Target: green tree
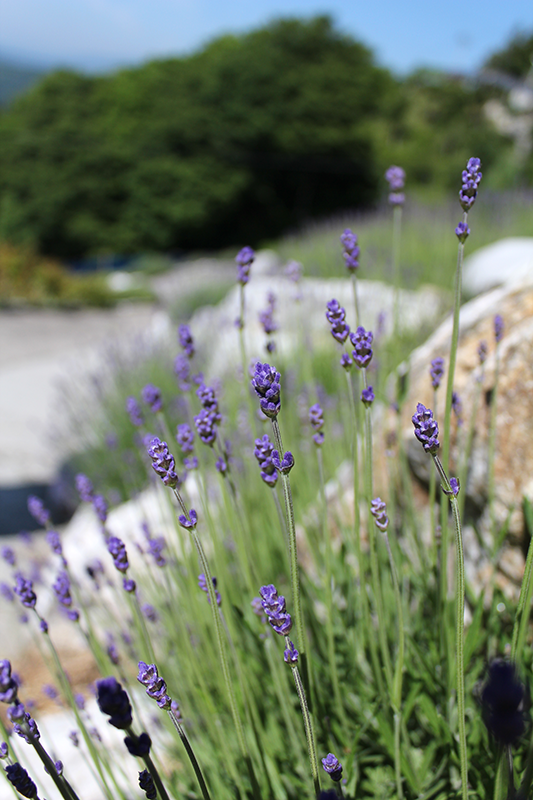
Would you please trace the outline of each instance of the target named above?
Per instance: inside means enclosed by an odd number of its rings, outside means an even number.
[[[487,61],[485,67],[498,70],[517,78],[524,78],[532,68],[533,64],[533,34],[520,33],[513,38],[506,47],[492,55]]]

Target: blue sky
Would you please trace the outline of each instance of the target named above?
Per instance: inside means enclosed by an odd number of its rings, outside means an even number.
[[[101,70],[138,63],[151,58],[189,53],[216,36],[229,32],[245,32],[280,16],[309,16],[319,13],[330,13],[340,28],[372,48],[379,62],[402,74],[420,66],[430,66],[455,71],[471,71],[481,64],[487,55],[503,45],[511,35],[520,31],[533,32],[533,0],[513,0],[504,4],[501,0],[333,0],[183,0],[0,0],[0,55],[46,66],[69,66],[80,69]]]

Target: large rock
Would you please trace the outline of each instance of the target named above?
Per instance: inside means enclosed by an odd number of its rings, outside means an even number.
[[[473,296],[502,285],[526,280],[533,275],[533,237],[509,237],[479,249],[465,259],[463,287],[467,294]]]

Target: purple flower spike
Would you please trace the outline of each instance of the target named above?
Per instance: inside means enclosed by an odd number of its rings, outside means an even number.
[[[467,223],[459,222],[455,230],[455,234],[461,243],[464,243],[470,234],[470,229]]]
[[[226,460],[222,456],[218,456],[215,466],[216,470],[223,476],[227,475],[228,469],[228,465]]]
[[[68,574],[64,571],[60,571],[52,587],[59,602],[63,607],[68,608],[72,607],[72,598],[70,592],[70,588],[71,586]]]
[[[468,212],[471,208],[476,200],[478,187],[482,177],[482,173],[480,172],[481,162],[479,158],[470,158],[467,164],[466,170],[462,171],[462,186],[459,195],[460,203],[464,211]]]
[[[240,284],[244,285],[249,282],[250,274],[250,268],[255,258],[255,252],[251,247],[247,246],[240,250],[235,259],[237,266],[237,280]]]
[[[526,689],[519,679],[514,664],[500,659],[494,659],[488,667],[488,678],[481,695],[481,700],[483,719],[489,731],[500,744],[513,745],[523,734],[525,727],[524,698]]]
[[[107,514],[108,508],[107,503],[105,499],[102,494],[98,494],[93,497],[92,504],[98,518],[103,525],[107,519]]]
[[[117,537],[111,536],[108,540],[107,545],[109,553],[112,555],[115,568],[119,571],[123,573],[127,572],[129,566],[126,548],[124,542]]]
[[[2,558],[7,564],[11,566],[15,566],[16,560],[15,553],[11,547],[7,546],[3,546],[0,552]]]
[[[24,578],[20,572],[15,576],[16,580],[16,584],[13,590],[20,599],[23,606],[27,608],[35,608],[37,598],[33,590],[33,585],[31,581]]]
[[[429,371],[432,382],[433,389],[438,389],[440,385],[442,379],[444,375],[444,358],[440,357],[435,357],[431,362],[431,366]]]
[[[360,249],[357,243],[357,236],[349,229],[345,229],[345,231],[341,234],[340,239],[344,249],[343,257],[345,261],[345,264],[349,272],[355,272],[359,266],[359,259]]]
[[[186,355],[182,353],[175,358],[174,365],[174,372],[178,380],[179,388],[183,391],[187,391],[191,388],[190,377],[191,370],[189,360]]]
[[[284,651],[284,662],[290,665],[294,665],[298,663],[299,654],[292,641],[289,640],[289,645]]]
[[[254,454],[259,464],[261,477],[266,484],[274,489],[278,479],[278,473],[272,461],[272,454],[274,450],[274,444],[269,440],[268,434],[264,434],[263,437],[255,440],[255,445]]]
[[[187,358],[191,359],[194,355],[194,344],[192,335],[190,329],[188,325],[183,324],[178,327],[178,340],[180,345],[186,354]]]
[[[17,699],[18,686],[11,673],[11,663],[7,660],[0,660],[0,702],[9,703],[14,703]]]
[[[282,474],[288,474],[294,466],[294,457],[290,451],[285,452],[282,459],[280,459],[278,450],[273,450],[272,455],[272,462],[275,468]]]
[[[182,453],[186,455],[193,453],[194,447],[194,436],[193,432],[188,424],[185,423],[177,425],[176,440],[181,449]]]
[[[170,454],[167,443],[154,436],[151,440],[147,450],[148,454],[152,460],[152,467],[159,476],[164,484],[172,488],[176,487],[178,483],[178,476],[174,470],[175,466],[174,457]]]
[[[53,530],[49,530],[46,535],[46,540],[52,551],[56,554],[62,556],[62,547],[60,537],[57,531]]]
[[[33,495],[28,497],[27,505],[29,512],[39,524],[45,527],[50,518],[50,512],[45,507],[43,501],[39,498]]]
[[[352,355],[354,363],[360,368],[366,368],[370,363],[373,353],[372,349],[373,335],[371,331],[367,331],[360,325],[355,332],[350,334],[350,340],[354,348]]]
[[[371,501],[371,512],[375,519],[376,526],[383,532],[387,530],[389,522],[387,514],[386,503],[378,497]]]
[[[186,529],[192,529],[196,528],[197,522],[197,514],[195,510],[191,508],[189,512],[189,519],[184,515],[179,515],[178,520],[180,526]]]
[[[145,731],[138,736],[128,737],[130,736],[125,737],[124,742],[130,754],[137,757],[144,757],[149,755],[151,747],[151,740],[149,736]]]
[[[37,788],[35,784],[29,776],[28,772],[17,762],[7,765],[5,769],[7,778],[14,788],[22,795],[27,798],[37,798]]]
[[[5,742],[1,742],[0,745],[0,759],[4,759],[8,757],[9,753],[9,749],[7,743]]]
[[[216,440],[217,432],[217,424],[221,421],[221,416],[215,411],[210,411],[206,408],[202,408],[198,415],[194,417],[195,426],[199,437],[202,442],[207,445],[212,446]]]
[[[136,584],[134,580],[126,578],[124,578],[123,581],[123,588],[125,592],[130,593],[135,593],[136,589]]]
[[[502,341],[504,330],[504,323],[503,318],[499,315],[494,316],[494,328],[495,340],[497,344]]]
[[[326,317],[331,326],[331,333],[334,339],[341,344],[344,344],[351,330],[345,320],[346,312],[336,299],[333,299],[327,303]]]
[[[134,426],[139,427],[144,424],[144,420],[141,408],[137,400],[134,396],[129,396],[126,401],[126,410],[129,416],[131,421]]]
[[[157,796],[157,791],[152,777],[148,770],[144,768],[139,774],[139,786],[145,793],[147,800],[156,800]]]
[[[421,403],[417,403],[417,412],[413,415],[412,420],[415,430],[415,435],[423,446],[425,451],[430,454],[435,455],[439,448],[440,444],[438,438],[438,425],[436,421],[433,417],[433,412]]]
[[[353,362],[351,356],[347,353],[343,353],[340,359],[340,363],[341,367],[347,371],[348,371],[352,368],[353,364]]]
[[[333,753],[329,753],[326,758],[322,758],[322,764],[323,768],[330,776],[333,781],[337,782],[341,780],[343,768],[341,764]]]
[[[405,200],[405,195],[402,190],[403,190],[405,182],[405,171],[400,167],[392,165],[394,166],[389,167],[385,174],[385,178],[389,184],[390,193],[388,198],[391,205],[396,205],[400,206],[404,204]]]
[[[97,682],[97,701],[100,711],[110,717],[109,723],[119,729],[126,729],[130,727],[132,723],[132,708],[127,693],[117,681],[114,677],[108,677]]]
[[[198,584],[199,588],[207,594],[208,598],[208,602],[211,602],[208,591],[207,582],[204,573],[201,573],[198,577]],[[215,591],[216,603],[220,607],[222,602],[220,592],[216,591],[217,585],[217,581],[216,577],[212,577],[212,583]]]
[[[281,408],[280,388],[280,373],[273,367],[266,363],[264,364],[257,362],[255,366],[255,371],[251,382],[254,389],[260,400],[260,405],[261,409],[266,416],[272,419],[276,418]]]
[[[460,485],[459,480],[455,477],[450,477],[449,484],[450,482],[451,493],[452,491],[453,496],[457,496],[459,493],[460,489]]]
[[[152,412],[155,413],[162,411],[163,405],[160,389],[152,384],[146,384],[141,391],[141,396],[144,403],[149,406]]]
[[[480,365],[484,364],[486,360],[488,353],[488,346],[486,341],[482,340],[478,346],[478,354]]]
[[[286,611],[285,597],[278,595],[275,586],[271,584],[261,587],[260,591],[263,609],[268,618],[268,621],[275,632],[286,637],[292,628],[292,621],[291,617]]]
[[[162,709],[167,710],[171,707],[172,700],[168,695],[165,681],[159,675],[155,664],[149,665],[142,661],[138,663],[139,672],[137,678],[140,683],[146,687],[146,694],[157,701],[158,706]]]
[[[75,485],[81,500],[88,503],[92,502],[94,494],[93,484],[89,478],[83,473],[78,473],[75,478]]]
[[[375,397],[373,387],[369,385],[368,387],[364,389],[361,393],[361,400],[366,407],[370,407],[374,401]]]
[[[315,432],[315,435],[321,432],[324,425],[323,411],[318,403],[311,406],[309,410],[309,421],[312,427]],[[324,436],[322,433],[321,442],[316,440],[315,436],[312,436],[316,444],[322,444],[324,440]]]

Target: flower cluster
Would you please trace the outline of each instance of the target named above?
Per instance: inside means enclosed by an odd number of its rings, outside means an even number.
[[[359,326],[354,333],[350,333],[350,340],[354,348],[352,355],[354,363],[361,368],[366,368],[370,363],[373,353],[372,349],[373,335],[371,331],[366,331],[364,327]]]
[[[153,384],[146,384],[141,391],[141,396],[144,403],[149,406],[152,412],[155,413],[162,411],[163,405],[161,393],[160,389]]]
[[[15,576],[16,584],[13,588],[14,593],[18,596],[23,606],[27,608],[35,608],[37,598],[35,593],[33,591],[33,582],[24,578],[20,572]]]
[[[466,240],[470,234],[470,229],[467,223],[463,222],[459,222],[455,229],[455,233],[459,241],[463,244]]]
[[[8,780],[19,793],[25,797],[29,798],[33,798],[37,797],[37,788],[34,782],[32,781],[27,772],[17,761],[15,763],[7,765],[5,769]]]
[[[39,498],[33,495],[28,498],[27,504],[29,512],[39,524],[45,527],[50,519],[50,513],[44,505],[43,501]]]
[[[502,341],[504,330],[504,323],[503,318],[499,315],[494,316],[494,328],[495,340],[497,344]]]
[[[79,612],[72,608],[72,597],[70,591],[71,588],[70,579],[66,571],[62,570],[58,574],[55,582],[54,582],[52,587],[59,602],[67,611],[68,618],[76,622],[79,618]]]
[[[192,335],[190,329],[188,325],[183,324],[178,327],[178,339],[179,343],[185,354],[188,359],[191,359],[194,355],[194,343]]]
[[[176,488],[178,481],[178,477],[175,471],[175,462],[173,457],[169,451],[167,443],[161,440],[157,437],[153,437],[147,449],[148,454],[152,460],[152,467],[159,476],[164,484],[172,488]]]
[[[389,520],[388,520],[386,504],[380,497],[372,499],[370,509],[375,521],[376,526],[383,532],[388,529]]]
[[[284,662],[292,666],[298,664],[299,652],[295,647],[292,641],[289,640],[288,645],[284,651]]]
[[[263,437],[255,440],[254,454],[259,464],[261,477],[266,484],[274,489],[278,479],[278,472],[272,461],[272,455],[274,451],[274,445],[270,440],[268,434],[264,434]]]
[[[207,594],[209,603],[210,601],[206,578],[204,573],[201,573],[198,577],[198,584],[199,588]],[[215,590],[216,601],[218,606],[220,607],[222,602],[220,593],[217,590],[217,581],[216,577],[212,577],[212,583]]]
[[[440,385],[442,379],[444,375],[444,358],[440,357],[434,358],[431,362],[429,373],[432,381],[432,385],[434,389],[438,389]]]
[[[349,325],[345,322],[346,313],[345,309],[341,307],[339,303],[336,299],[333,299],[327,303],[326,317],[331,327],[331,333],[334,339],[341,344],[344,344],[350,332]]]
[[[323,411],[320,405],[317,403],[310,407],[309,412],[309,421],[315,433],[313,435],[313,440],[317,446],[321,446],[323,444],[325,436],[322,430],[324,424]]]
[[[343,767],[333,753],[329,753],[326,758],[322,758],[322,764],[323,768],[330,776],[333,781],[340,781],[342,776]]]
[[[357,236],[349,229],[345,229],[341,235],[340,239],[344,249],[343,256],[345,263],[345,265],[349,272],[355,272],[359,266],[359,261],[360,249],[357,243]]]
[[[127,694],[118,681],[112,675],[97,682],[96,686],[97,690],[97,703],[101,712],[109,716],[109,723],[119,729],[126,729],[130,727],[132,723],[132,708]]]
[[[217,427],[222,419],[218,407],[218,401],[214,388],[206,386],[202,381],[196,393],[202,403],[202,409],[194,418],[195,425],[200,439],[203,443],[212,447],[216,439],[217,433]]]
[[[174,373],[178,381],[179,388],[183,391],[188,391],[191,387],[190,379],[191,375],[191,369],[189,360],[185,354],[181,353],[174,359]]]
[[[283,474],[288,474],[293,467],[295,462],[292,454],[290,451],[286,451],[281,458],[278,450],[273,450],[272,455],[272,462],[277,471]]]
[[[433,413],[430,409],[425,407],[422,403],[417,403],[417,412],[413,415],[412,420],[415,430],[415,435],[423,446],[425,451],[433,455],[437,454],[440,444],[438,438],[439,431],[437,422],[433,417]]]
[[[371,406],[375,399],[375,395],[373,389],[373,387],[369,385],[369,386],[362,390],[360,399],[366,407]]]
[[[389,185],[390,192],[388,197],[390,205],[396,205],[400,206],[404,204],[405,200],[405,195],[402,190],[404,189],[405,181],[405,171],[400,167],[393,165],[386,170],[385,177]]]
[[[108,550],[112,557],[115,568],[122,573],[126,573],[129,567],[129,565],[126,548],[124,543],[119,537],[111,536],[108,540],[107,544]]]
[[[163,536],[156,537],[152,537],[148,524],[144,523],[141,526],[148,544],[148,553],[154,560],[157,567],[163,567],[167,564],[165,557],[161,554],[167,545]]]
[[[480,365],[483,365],[485,363],[488,353],[488,346],[486,340],[479,341],[478,350],[478,356]]]
[[[484,721],[488,729],[497,741],[506,745],[512,745],[523,733],[525,728],[524,713],[524,704],[525,690],[523,684],[519,681],[514,664],[501,659],[494,659],[488,669],[488,678],[481,694],[481,701]]]
[[[273,367],[266,363],[257,362],[255,366],[254,374],[252,378],[252,385],[257,395],[260,399],[260,407],[264,414],[271,419],[275,419],[280,411],[281,407],[281,398],[280,373]]]
[[[271,626],[276,633],[286,636],[292,628],[292,621],[291,617],[286,611],[286,604],[284,596],[279,596],[274,585],[264,585],[259,591],[261,598],[261,604]]]
[[[128,414],[133,425],[137,427],[141,427],[144,423],[144,419],[141,408],[137,400],[134,396],[129,396],[126,401],[126,411]]]
[[[240,250],[235,259],[237,266],[237,280],[242,286],[249,282],[250,275],[250,268],[255,258],[255,252],[251,247],[247,246]]]
[[[139,786],[145,793],[147,800],[156,800],[157,796],[157,791],[152,777],[147,769],[142,770],[144,771],[139,772]]]
[[[471,157],[467,163],[466,169],[462,173],[462,185],[459,194],[460,203],[464,211],[469,211],[476,200],[478,187],[482,177],[482,173],[480,172],[481,162],[479,158]]]
[[[158,671],[155,664],[149,665],[142,661],[138,663],[139,674],[138,672],[137,680],[146,688],[146,694],[150,697],[156,700],[158,706],[165,710],[170,709],[172,700],[168,695],[165,681],[158,675]]]

